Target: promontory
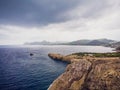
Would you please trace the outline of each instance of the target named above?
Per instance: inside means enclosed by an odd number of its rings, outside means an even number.
[[[64,56],[65,55],[51,53],[47,55],[51,58],[55,60],[59,60],[62,61],[67,62],[69,63],[67,67],[66,68],[65,72],[61,75],[55,80],[53,82],[49,87],[48,90],[120,90],[120,53],[115,52],[113,53],[76,53]]]

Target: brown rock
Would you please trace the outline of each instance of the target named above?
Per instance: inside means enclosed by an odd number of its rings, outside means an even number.
[[[60,54],[50,53],[49,52],[48,56],[53,59],[56,60],[64,61],[70,63],[75,62],[80,60],[77,58],[80,58],[76,55],[69,55],[65,56]]]
[[[120,90],[120,60],[108,61],[107,62],[98,60],[99,61],[95,61],[92,66],[92,68],[89,74],[86,78],[86,80],[84,84],[84,86],[82,90]]]
[[[83,61],[75,62],[67,66],[65,73],[63,73],[59,78],[58,76],[58,80],[57,78],[49,88],[48,90],[77,90],[81,88],[84,82],[84,80],[86,76],[87,75],[89,70],[91,66],[91,63],[86,60]]]
[[[62,59],[64,56],[60,54],[49,53],[48,56],[53,59],[56,60],[62,60]]]
[[[120,59],[118,58],[109,58],[105,59],[101,58],[94,60],[91,57],[91,60],[85,59],[80,59],[76,56],[72,56],[72,55],[65,56],[58,54],[49,54],[50,57],[54,59],[70,62],[72,63],[68,65],[65,72],[56,79],[51,85],[48,89],[49,90],[120,90]]]

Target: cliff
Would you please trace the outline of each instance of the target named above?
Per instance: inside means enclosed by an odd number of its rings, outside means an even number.
[[[49,54],[49,57],[55,60],[61,60],[69,63],[64,73],[57,78],[50,86],[48,89],[49,90],[120,90],[120,61],[119,57],[96,57],[92,55],[94,54],[84,54],[79,55],[77,54],[73,54],[65,56],[58,54]]]

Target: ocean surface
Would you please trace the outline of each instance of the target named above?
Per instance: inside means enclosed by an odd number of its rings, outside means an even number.
[[[47,89],[52,82],[62,73],[63,73],[67,64],[67,63],[62,62],[53,60],[48,57],[48,53],[50,53],[50,52],[63,54],[65,55],[78,52],[112,52],[113,49],[112,48],[97,46],[65,46],[61,45],[45,46],[9,46],[5,45],[7,46],[0,46],[0,90],[47,90]],[[30,57],[30,53],[32,53],[35,55],[31,56]]]

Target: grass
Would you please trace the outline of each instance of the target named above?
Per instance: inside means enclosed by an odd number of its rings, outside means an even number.
[[[112,53],[75,53],[71,55],[75,55],[82,56],[87,56],[91,55],[95,57],[120,57],[120,53],[118,52],[114,52]]]

